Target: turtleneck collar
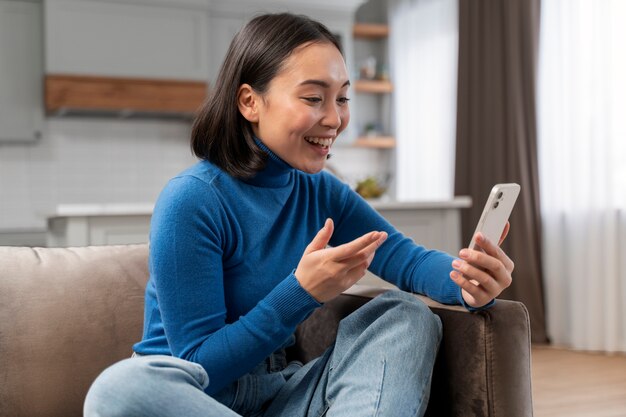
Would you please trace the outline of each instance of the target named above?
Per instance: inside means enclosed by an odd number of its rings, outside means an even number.
[[[274,188],[283,187],[288,184],[295,173],[295,169],[270,150],[260,139],[255,138],[257,144],[268,156],[265,168],[257,173],[252,177],[245,180],[245,182],[252,185],[261,187]]]

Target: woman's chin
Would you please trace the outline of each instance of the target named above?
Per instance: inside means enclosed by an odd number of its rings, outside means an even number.
[[[316,174],[322,171],[325,167],[325,160],[320,163],[313,163],[303,164],[299,167],[295,167],[297,169],[304,172],[308,174]]]

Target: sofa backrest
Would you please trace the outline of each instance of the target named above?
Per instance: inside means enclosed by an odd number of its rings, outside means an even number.
[[[148,244],[138,245],[108,246],[73,248],[36,248],[0,247],[0,416],[31,417],[81,416],[84,397],[90,385],[99,373],[109,365],[132,354],[132,344],[141,339],[144,289],[148,276]]]

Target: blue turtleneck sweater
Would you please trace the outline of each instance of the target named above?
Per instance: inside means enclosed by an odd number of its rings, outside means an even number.
[[[134,346],[136,353],[173,355],[202,365],[209,375],[207,393],[212,394],[251,370],[273,352],[289,343],[297,325],[321,305],[302,288],[293,273],[306,247],[323,225],[326,218],[332,218],[336,226],[330,244],[336,246],[350,241],[370,231],[386,231],[389,237],[377,251],[370,267],[371,271],[404,290],[424,294],[443,303],[454,304],[463,303],[460,290],[449,278],[453,258],[441,252],[426,250],[401,234],[345,184],[326,172],[310,175],[292,168],[263,146],[269,154],[267,167],[249,180],[235,179],[210,162],[202,161],[173,178],[162,191],[155,206],[151,224],[149,269],[150,277],[146,290],[143,340]]]

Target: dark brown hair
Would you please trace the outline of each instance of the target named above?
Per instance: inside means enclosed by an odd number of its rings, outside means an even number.
[[[265,166],[266,153],[259,148],[255,141],[251,125],[240,113],[237,104],[237,95],[239,87],[246,82],[259,94],[264,94],[273,78],[279,73],[284,62],[297,47],[307,42],[330,42],[341,51],[339,40],[322,24],[305,16],[283,13],[260,15],[246,24],[234,38],[231,43],[211,94],[200,111],[193,124],[191,141],[192,152],[198,157],[213,162],[231,175],[241,179],[252,176]]]

